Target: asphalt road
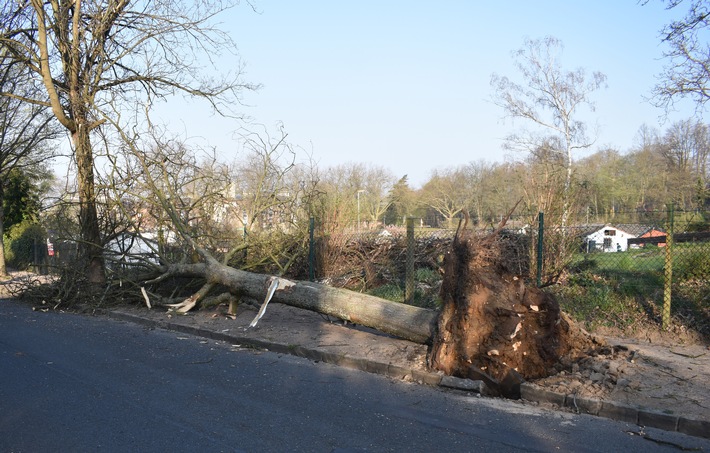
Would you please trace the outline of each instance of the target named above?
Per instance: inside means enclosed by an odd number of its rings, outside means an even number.
[[[644,433],[653,440],[637,435],[640,427],[594,417],[550,411],[512,402],[413,384],[285,355],[247,349],[172,332],[150,329],[105,318],[53,312],[33,312],[28,306],[0,298],[0,452],[162,451],[335,452],[581,451],[677,451],[678,447],[710,449],[710,440],[650,429]]]

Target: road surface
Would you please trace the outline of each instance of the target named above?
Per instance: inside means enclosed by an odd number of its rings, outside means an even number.
[[[173,332],[154,330],[105,318],[54,312],[43,313],[12,300],[0,299],[0,452],[89,451],[254,452],[403,452],[528,451],[561,452],[626,451],[677,451],[677,447],[710,449],[710,440],[650,429],[645,431],[647,438],[638,435],[640,427],[594,417],[544,410],[524,404],[392,380],[385,377],[263,351],[257,351]]]

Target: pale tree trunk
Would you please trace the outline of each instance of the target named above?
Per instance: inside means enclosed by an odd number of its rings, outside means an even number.
[[[437,315],[436,311],[425,309],[385,300],[372,296],[343,289],[335,288],[311,282],[292,281],[267,275],[251,273],[226,266],[213,259],[208,259],[206,263],[179,265],[171,265],[161,279],[172,275],[184,275],[204,277],[208,283],[224,285],[233,294],[261,301],[276,278],[278,286],[273,295],[273,301],[333,316],[357,324],[373,328],[388,334],[422,344],[431,342]],[[195,305],[197,294],[185,300],[182,305],[191,308]]]
[[[563,194],[563,209],[561,221],[561,226],[565,235],[566,235],[566,228],[568,223],[570,207],[570,196],[572,177],[572,152],[569,132],[567,132],[565,136],[566,152],[566,169],[565,182]]]

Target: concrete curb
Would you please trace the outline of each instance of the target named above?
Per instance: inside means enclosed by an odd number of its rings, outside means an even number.
[[[197,327],[188,326],[181,324],[149,319],[127,313],[107,311],[105,313],[108,317],[118,320],[130,322],[148,327],[158,328],[193,335],[218,341],[223,341],[247,347],[306,358],[310,360],[334,364],[343,367],[383,375],[394,378],[410,380],[433,386],[441,386],[471,391],[475,391],[482,388],[483,382],[456,378],[443,375],[360,358],[350,357],[344,355],[308,348],[298,345],[290,345],[256,339],[231,333],[223,333]]]
[[[211,330],[160,320],[153,320],[122,312],[104,311],[108,317],[145,326],[183,333],[219,341],[223,341],[248,347],[301,357],[311,360],[334,364],[343,367],[387,376],[392,378],[409,380],[429,385],[474,392],[482,394],[486,392],[485,382],[463,379],[445,375],[407,368],[386,363],[313,349],[297,345],[290,345],[256,339],[229,333],[216,332]],[[562,408],[566,408],[582,413],[669,431],[674,431],[697,437],[710,438],[710,421],[690,419],[683,417],[626,405],[611,401],[583,398],[549,391],[531,383],[521,383],[521,398],[532,402],[552,404]]]
[[[697,437],[710,438],[710,421],[690,419],[684,417],[627,405],[611,401],[603,401],[595,399],[580,398],[575,395],[552,392],[530,383],[522,383],[521,388],[522,398],[529,401],[554,404],[558,406],[572,409],[579,413],[583,413],[611,419],[635,424],[640,426],[657,428],[667,431],[674,431]]]

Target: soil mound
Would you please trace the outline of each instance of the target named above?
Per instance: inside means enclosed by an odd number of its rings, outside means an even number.
[[[431,355],[431,367],[450,375],[484,380],[501,394],[512,397],[519,397],[519,385],[522,381],[543,378],[559,372],[559,364],[578,361],[581,357],[593,354],[595,350],[606,346],[605,342],[590,335],[582,329],[568,316],[562,312],[554,296],[524,282],[515,272],[520,268],[518,248],[514,237],[500,234],[500,230],[483,237],[462,228],[457,234],[444,260],[444,278],[441,291],[442,307]]]

